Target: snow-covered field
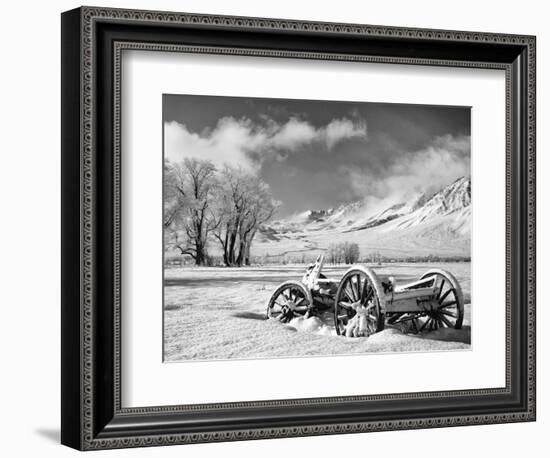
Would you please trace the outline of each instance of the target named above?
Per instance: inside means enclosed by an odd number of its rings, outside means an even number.
[[[398,283],[417,279],[427,270],[436,267],[447,269],[457,277],[463,289],[466,303],[464,325],[462,330],[442,329],[421,335],[407,335],[387,325],[384,330],[367,338],[348,338],[335,335],[329,318],[294,319],[290,324],[265,319],[267,301],[278,284],[289,279],[300,279],[305,269],[304,265],[294,266],[275,266],[236,268],[203,268],[189,267],[166,269],[165,274],[164,350],[165,361],[171,362],[191,360],[230,359],[339,355],[356,353],[461,350],[470,348],[470,263],[392,264],[373,266],[377,273],[394,275]],[[339,278],[349,266],[334,267],[328,266],[323,271],[329,278]]]

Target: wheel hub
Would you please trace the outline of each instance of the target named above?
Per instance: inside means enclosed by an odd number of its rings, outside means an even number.
[[[346,325],[345,335],[349,337],[368,337],[371,333],[368,328],[369,316],[369,311],[374,305],[372,301],[373,300],[369,300],[366,305],[363,305],[361,300],[349,304],[350,306],[356,313]]]

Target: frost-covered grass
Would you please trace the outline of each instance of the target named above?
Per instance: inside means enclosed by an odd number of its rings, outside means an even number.
[[[373,352],[437,351],[466,349],[470,348],[470,263],[436,263],[430,264],[393,264],[373,266],[377,273],[394,275],[398,283],[417,279],[426,271],[435,267],[447,269],[457,277],[464,291],[466,305],[464,326],[462,330],[446,329],[424,334],[420,336],[402,334],[399,330],[389,327],[368,338],[348,338],[337,336],[332,328],[330,317],[296,319],[287,324],[265,319],[267,302],[278,284],[286,280],[299,280],[305,270],[305,266],[277,266],[234,268],[203,268],[185,267],[165,270],[164,344],[166,361],[205,360],[211,359],[258,358],[337,355]],[[349,266],[334,267],[328,266],[322,271],[329,277],[339,278]]]

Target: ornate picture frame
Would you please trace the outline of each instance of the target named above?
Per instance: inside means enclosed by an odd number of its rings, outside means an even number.
[[[536,146],[535,103],[535,37],[529,36],[238,17],[83,7],[62,14],[62,444],[83,450],[393,430],[526,421],[535,421],[535,150]],[[467,390],[310,398],[128,408],[121,404],[121,164],[120,160],[121,92],[121,54],[125,49],[166,52],[363,62],[504,70],[506,79],[506,387]]]

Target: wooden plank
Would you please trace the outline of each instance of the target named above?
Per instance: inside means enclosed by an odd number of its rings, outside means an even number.
[[[398,291],[394,291],[393,297],[393,301],[398,301],[412,298],[416,299],[425,298],[430,298],[436,294],[439,288],[427,287],[429,288],[422,288],[411,290]]]
[[[424,310],[428,310],[432,307],[436,308],[438,304],[436,300],[421,302],[419,305],[416,299],[410,298],[405,299],[396,301],[395,299],[391,302],[387,302],[386,307],[386,312],[415,312]]]

